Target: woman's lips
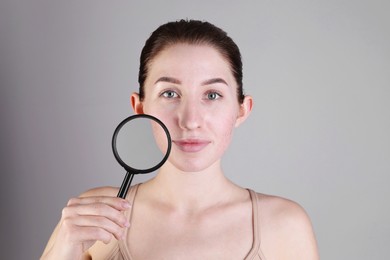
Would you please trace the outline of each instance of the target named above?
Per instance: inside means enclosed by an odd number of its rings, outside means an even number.
[[[210,141],[203,140],[197,139],[185,139],[183,140],[173,140],[173,143],[182,151],[192,153],[198,152],[200,151],[210,143]]]

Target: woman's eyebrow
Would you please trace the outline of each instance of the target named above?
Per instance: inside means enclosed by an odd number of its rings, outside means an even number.
[[[176,84],[181,84],[181,81],[177,79],[170,77],[161,77],[153,84],[156,84],[160,82],[164,82]]]
[[[203,81],[201,85],[203,86],[208,85],[219,83],[220,83],[224,84],[228,86],[227,82],[224,79],[220,78],[213,78]],[[158,78],[154,84],[156,84],[160,82],[163,82],[177,84],[181,84],[181,81],[175,78],[169,77],[163,76],[165,77],[162,77]]]
[[[220,78],[211,78],[213,79],[209,79],[203,82],[202,84],[203,86],[205,85],[209,85],[213,84],[220,83],[224,84],[228,86],[227,82],[224,79]]]

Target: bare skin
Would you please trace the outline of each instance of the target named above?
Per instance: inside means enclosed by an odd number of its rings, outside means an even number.
[[[153,189],[155,180],[141,185],[137,194],[133,211],[130,236],[128,241],[128,245],[135,260],[136,259],[243,259],[249,251],[252,245],[252,210],[249,196],[246,190],[242,190],[238,187],[232,186],[232,197],[218,198],[226,202],[219,202],[205,207],[195,212],[191,209],[176,207],[153,197],[159,195],[159,192],[151,194],[149,189]],[[303,209],[294,202],[277,197],[258,194],[259,198],[261,213],[259,221],[260,227],[261,249],[268,260],[273,259],[319,259],[315,240],[310,221]],[[75,257],[61,258],[57,256],[52,258],[48,255],[42,259],[102,259],[117,242],[113,234],[108,245],[99,241],[83,254],[80,253],[80,258]],[[89,191],[87,195],[106,196],[115,196],[117,189],[105,187]],[[53,235],[53,240],[58,236],[57,231]],[[67,243],[60,243],[63,247]]]
[[[132,217],[130,228],[123,213],[128,210],[122,200],[113,197],[118,193],[116,188],[98,188],[83,194],[82,198],[72,200],[64,210],[59,224],[48,243],[41,259],[102,259],[123,235],[127,228],[129,232],[126,242],[134,259],[244,259],[253,245],[252,206],[249,192],[231,182],[225,177],[221,168],[221,158],[231,140],[233,129],[246,120],[252,110],[252,98],[247,96],[242,104],[237,103],[236,84],[228,63],[213,47],[202,45],[193,45],[177,44],[168,48],[155,57],[149,70],[145,88],[145,99],[141,101],[138,94],[133,94],[131,100],[135,113],[146,113],[156,116],[166,124],[172,136],[173,146],[170,158],[159,171],[156,177],[140,186],[134,203],[131,207]],[[311,260],[319,259],[314,235],[310,221],[304,210],[294,202],[277,197],[258,194],[260,212],[259,217],[261,244],[261,249],[268,260],[288,259]]]

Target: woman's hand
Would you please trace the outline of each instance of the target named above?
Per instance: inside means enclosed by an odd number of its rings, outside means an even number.
[[[80,197],[70,199],[67,205],[62,211],[62,216],[60,221],[50,240],[44,253],[41,259],[81,259],[84,253],[98,240],[108,244],[114,236],[117,240],[123,239],[125,228],[129,227],[128,221],[123,213],[126,210],[130,208],[130,204],[125,200],[120,198],[105,196],[94,196],[90,197]]]

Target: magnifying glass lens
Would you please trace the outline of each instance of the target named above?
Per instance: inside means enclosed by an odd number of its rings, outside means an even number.
[[[161,126],[155,123],[151,122],[151,120],[146,118],[138,118],[127,123],[123,126],[117,136],[116,147],[118,153],[123,162],[132,168],[143,170],[151,168],[160,163],[166,152],[161,151],[156,142],[154,131],[159,133],[164,132]],[[164,147],[167,147],[168,141],[166,137],[158,141],[162,142]]]

